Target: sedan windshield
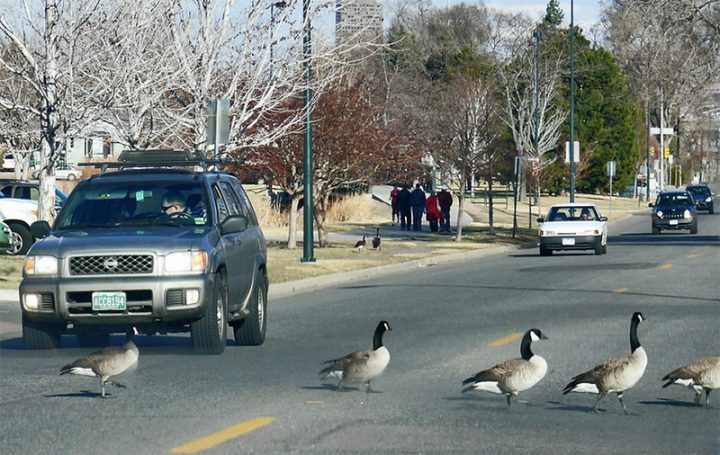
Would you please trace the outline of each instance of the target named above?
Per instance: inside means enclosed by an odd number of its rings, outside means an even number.
[[[86,185],[78,186],[69,199],[56,224],[56,229],[97,228],[116,226],[140,226],[147,225],[186,226],[207,225],[206,196],[201,185],[197,182],[150,182],[144,181],[132,182],[125,181],[117,183],[101,182],[93,182]]]
[[[559,206],[551,208],[546,221],[593,221],[598,220],[597,212],[593,206],[566,206],[568,207]]]

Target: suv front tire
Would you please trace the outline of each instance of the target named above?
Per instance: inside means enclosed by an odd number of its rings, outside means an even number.
[[[190,324],[192,341],[194,346],[197,351],[205,354],[219,354],[223,352],[226,346],[227,332],[227,291],[226,280],[223,274],[219,273],[215,278],[212,299],[205,308],[203,317],[195,321]]]

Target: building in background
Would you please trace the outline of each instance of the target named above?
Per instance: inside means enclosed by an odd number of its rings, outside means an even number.
[[[335,22],[336,30],[336,41],[337,45],[345,45],[358,44],[372,42],[382,42],[383,34],[383,6],[376,0],[337,0],[336,5],[336,18]]]

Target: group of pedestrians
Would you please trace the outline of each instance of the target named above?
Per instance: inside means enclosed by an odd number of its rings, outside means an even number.
[[[450,208],[453,202],[452,196],[446,184],[440,185],[440,190],[437,194],[431,190],[428,197],[420,184],[416,183],[411,192],[408,185],[396,185],[390,193],[392,212],[392,222],[394,226],[397,222],[403,230],[422,231],[422,215],[426,216],[431,232],[450,232]]]

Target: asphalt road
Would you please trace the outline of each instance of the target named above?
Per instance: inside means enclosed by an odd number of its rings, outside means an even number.
[[[61,366],[89,352],[66,336],[59,351],[25,351],[17,329],[20,318],[16,303],[0,303],[0,454],[79,453],[166,453],[197,450],[217,454],[352,453],[716,453],[720,452],[720,390],[710,395],[715,408],[707,409],[693,405],[691,391],[679,387],[661,388],[662,375],[699,357],[720,355],[720,215],[701,214],[698,235],[681,232],[650,236],[649,209],[611,225],[608,254],[572,253],[541,257],[536,250],[519,250],[461,263],[413,269],[382,278],[348,284],[270,301],[268,338],[261,348],[229,346],[221,356],[193,355],[188,338],[179,336],[137,337],[141,358],[138,370],[124,378],[127,389],[111,389],[112,399],[100,399],[97,379],[57,374]],[[631,415],[624,415],[615,396],[604,397],[599,415],[591,412],[596,397],[583,394],[561,395],[562,387],[575,375],[608,358],[629,353],[629,325],[632,312],[641,310],[648,320],[639,326],[639,338],[648,353],[649,363],[643,379],[624,396]],[[502,396],[478,393],[460,394],[461,380],[500,361],[519,356],[519,334],[532,327],[540,328],[550,338],[532,346],[550,365],[546,376],[538,385],[520,396],[530,403],[507,406]],[[380,393],[369,394],[356,389],[339,392],[319,381],[320,361],[371,346],[374,327],[383,318],[394,328],[383,339],[392,356],[387,371],[372,384]]]

